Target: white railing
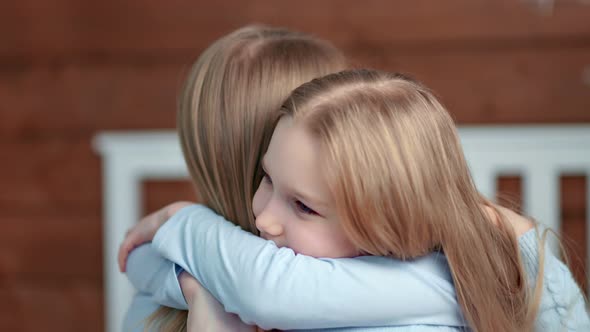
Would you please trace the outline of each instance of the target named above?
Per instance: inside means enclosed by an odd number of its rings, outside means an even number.
[[[460,127],[460,134],[465,153],[478,189],[488,197],[495,197],[498,175],[520,175],[523,180],[524,212],[557,231],[560,227],[559,210],[560,206],[559,187],[559,177],[563,175],[590,175],[590,125],[556,126],[470,126]],[[117,268],[116,253],[125,233],[144,213],[141,204],[141,182],[150,179],[183,179],[188,176],[175,133],[171,131],[147,131],[143,132],[107,132],[99,134],[93,143],[103,159],[104,253],[104,276],[106,327],[108,332],[120,332],[123,316],[131,303],[133,288]],[[587,236],[590,240],[590,213],[587,213]],[[586,207],[590,210],[590,190],[588,185]],[[590,242],[589,240],[588,255],[590,259]]]

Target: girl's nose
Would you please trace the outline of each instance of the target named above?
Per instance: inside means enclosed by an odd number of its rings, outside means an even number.
[[[256,226],[258,230],[262,233],[266,233],[270,236],[275,237],[282,235],[283,231],[283,226],[276,213],[274,213],[272,207],[272,203],[269,202],[261,213],[257,215],[256,222]]]

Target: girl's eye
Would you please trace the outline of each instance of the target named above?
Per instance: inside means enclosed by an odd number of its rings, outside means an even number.
[[[318,215],[318,213],[313,210],[300,201],[298,200],[295,201],[295,202],[297,209],[303,213],[311,215]]]

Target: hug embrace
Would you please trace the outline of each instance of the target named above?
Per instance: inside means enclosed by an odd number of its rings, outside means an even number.
[[[406,75],[363,69],[349,69],[344,55],[326,41],[285,29],[249,25],[217,40],[199,57],[188,75],[179,100],[178,131],[186,164],[201,204],[175,202],[144,218],[129,232],[120,249],[119,264],[138,291],[126,317],[124,331],[254,331],[262,329],[364,331],[590,331],[585,299],[567,267],[545,248],[548,231],[535,222],[483,197],[474,186],[452,117],[427,87]]]

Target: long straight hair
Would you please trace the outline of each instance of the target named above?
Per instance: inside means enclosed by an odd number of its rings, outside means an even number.
[[[459,301],[468,325],[476,331],[527,331],[532,329],[536,307],[530,302],[524,269],[520,258],[516,236],[508,222],[495,210],[499,220],[492,220],[485,210],[494,207],[479,194],[473,183],[452,118],[429,90],[417,82],[402,75],[368,70],[351,70],[325,76],[305,84],[295,90],[282,107],[282,115],[292,117],[295,124],[301,124],[317,141],[322,153],[322,168],[335,202],[337,213],[348,236],[359,249],[368,254],[408,259],[424,255],[435,250],[442,250],[447,257]]]
[[[193,184],[202,203],[247,231],[257,234],[251,202],[256,188],[262,178],[260,160],[267,146],[278,118],[280,105],[294,88],[314,78],[344,69],[346,64],[343,54],[328,42],[300,33],[281,28],[258,26],[243,27],[219,39],[203,52],[191,69],[185,82],[179,101],[177,124],[183,154]],[[187,312],[161,306],[149,319],[147,326],[155,323],[160,331],[186,331]]]

